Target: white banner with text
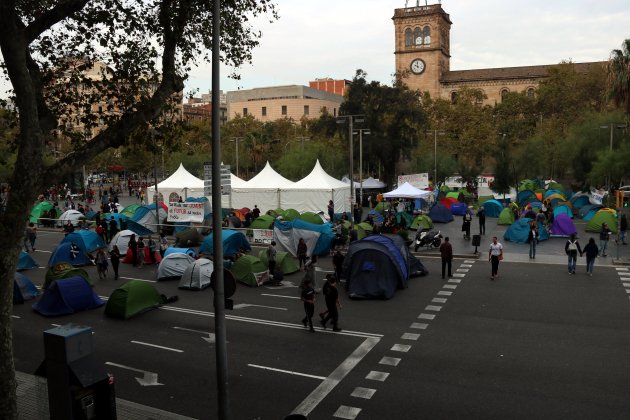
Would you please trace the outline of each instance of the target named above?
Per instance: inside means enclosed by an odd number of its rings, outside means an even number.
[[[203,222],[204,216],[204,202],[169,202],[168,211],[168,216],[167,220],[170,222],[192,222],[199,223]]]

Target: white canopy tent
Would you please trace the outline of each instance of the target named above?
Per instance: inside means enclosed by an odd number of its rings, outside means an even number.
[[[413,186],[407,182],[396,189],[392,191],[382,194],[386,198],[396,198],[417,199],[421,198],[426,200],[432,195],[431,191],[421,190]]]
[[[356,189],[360,189],[363,183],[363,189],[382,189],[386,187],[386,184],[372,177],[368,177],[361,182],[354,181],[354,185]],[[350,184],[350,179],[346,176],[342,177],[342,182],[347,183],[345,184]]]
[[[285,209],[293,208],[299,212],[310,211],[316,212],[320,211],[327,212],[328,201],[333,200],[335,212],[346,212],[351,210],[350,205],[350,185],[334,178],[325,172],[321,166],[318,159],[311,173],[302,179],[287,187],[281,188],[280,193],[280,208]]]
[[[168,205],[169,201],[178,201],[180,196],[183,200],[188,197],[204,197],[204,181],[196,177],[187,171],[181,162],[179,167],[170,177],[157,184],[158,192],[164,198],[163,202]],[[148,197],[152,197],[155,192],[155,185],[154,185],[147,188]]]
[[[292,181],[282,176],[272,168],[268,161],[265,167],[254,177],[250,180],[245,182],[239,186],[232,186],[232,208],[241,208],[245,207],[252,208],[256,204],[263,214],[269,210],[274,210],[280,207],[280,189],[294,184]]]

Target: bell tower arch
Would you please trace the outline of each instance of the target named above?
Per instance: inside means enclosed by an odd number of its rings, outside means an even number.
[[[450,28],[452,23],[448,14],[442,9],[441,4],[410,7],[395,9],[395,13],[392,19],[395,27],[395,66],[397,74],[407,74],[404,82],[410,89],[429,92],[432,98],[439,98],[441,94],[440,80],[444,74],[450,71]]]

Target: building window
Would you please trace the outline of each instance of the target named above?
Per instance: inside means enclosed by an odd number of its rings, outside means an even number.
[[[534,98],[535,94],[535,89],[533,87],[529,87],[531,88],[528,88],[526,94],[528,98]]]
[[[423,29],[423,42],[424,46],[429,46],[431,42],[431,31],[429,26],[425,26]]]
[[[263,106],[261,112],[261,113],[263,117],[267,116],[267,107]]]
[[[457,91],[453,91],[452,93],[451,91],[451,103],[456,103],[458,97],[458,93]]]
[[[243,116],[247,116],[248,114],[248,110],[247,108],[243,108]]]
[[[287,115],[287,107],[286,105],[282,105],[281,108],[281,115]]]
[[[502,102],[505,101],[506,98],[509,91],[507,88],[502,88],[500,92],[501,100]]]
[[[304,115],[309,115],[309,105],[304,105]]]
[[[422,32],[421,28],[417,27],[414,30],[414,36],[413,34],[414,39],[414,43],[417,47],[418,46],[422,45]]]
[[[411,28],[407,28],[405,31],[404,35],[405,41],[405,47],[409,47],[413,46],[413,33]]]

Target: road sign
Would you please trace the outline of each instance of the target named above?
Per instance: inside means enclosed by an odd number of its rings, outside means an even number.
[[[221,190],[221,194],[227,195],[231,193],[231,169],[230,165],[223,165],[222,163],[221,168],[220,180]],[[209,162],[204,162],[204,196],[212,196],[212,164]]]

